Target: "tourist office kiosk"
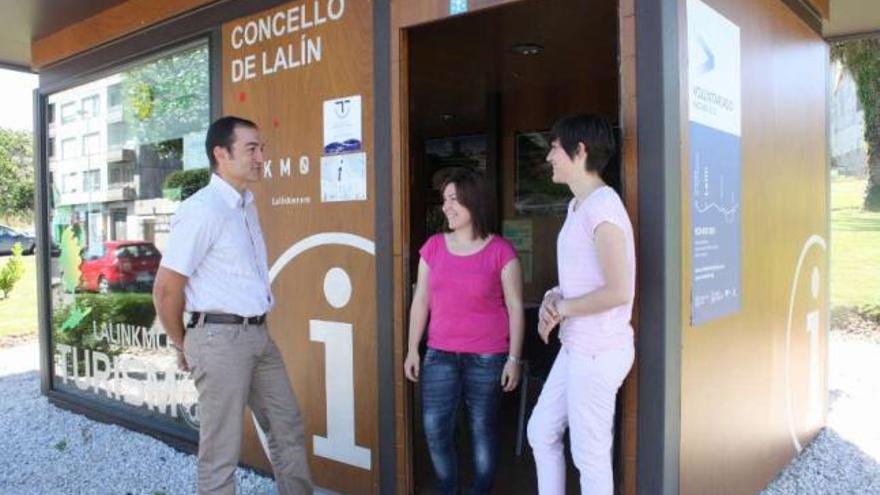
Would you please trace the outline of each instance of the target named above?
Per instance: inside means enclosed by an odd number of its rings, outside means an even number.
[[[489,178],[496,227],[514,243],[523,266],[528,321],[524,385],[503,402],[498,493],[535,493],[533,462],[521,432],[557,348],[535,338],[534,313],[544,291],[556,283],[555,241],[569,197],[551,182],[545,161],[547,131],[558,116],[579,112],[599,113],[613,121],[620,149],[605,179],[621,194],[637,232],[636,363],[619,395],[613,463],[621,493],[742,493],[759,491],[825,424],[828,269],[826,114],[828,47],[816,29],[829,10],[824,0],[394,0],[173,0],[84,2],[68,21],[35,39],[30,50],[41,81],[35,96],[38,155],[38,213],[42,390],[54,404],[150,434],[192,452],[198,439],[198,403],[190,376],[176,370],[174,354],[152,308],[150,289],[176,207],[208,179],[203,137],[212,118],[232,114],[256,121],[266,142],[262,179],[253,189],[267,245],[275,307],[268,319],[304,414],[307,446],[316,486],[337,493],[422,493],[433,482],[420,422],[418,389],[402,376],[409,302],[420,243],[444,226],[435,184],[453,167],[477,168]],[[269,471],[263,437],[247,413],[242,464]]]

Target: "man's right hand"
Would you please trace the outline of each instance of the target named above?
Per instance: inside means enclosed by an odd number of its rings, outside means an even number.
[[[181,349],[175,349],[177,356],[177,366],[180,371],[187,372],[191,371],[188,363],[186,359],[185,354]]]

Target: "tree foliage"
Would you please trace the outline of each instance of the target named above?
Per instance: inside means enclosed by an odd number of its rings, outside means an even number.
[[[27,215],[33,210],[34,176],[33,141],[30,132],[0,128],[0,216],[22,216]]]
[[[880,39],[872,38],[860,39],[836,43],[831,46],[832,59],[839,61],[852,75],[856,83],[859,102],[864,112],[865,126],[864,136],[867,148],[868,166],[868,183],[864,204],[865,209],[872,211],[880,211]]]

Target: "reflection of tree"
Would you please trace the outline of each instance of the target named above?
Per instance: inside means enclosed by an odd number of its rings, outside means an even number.
[[[123,74],[122,87],[124,102],[124,117],[128,127],[141,145],[150,144],[156,147],[156,152],[163,158],[171,156],[180,157],[180,146],[176,140],[185,134],[203,129],[209,118],[209,63],[207,46],[200,46],[190,50],[170,55],[130,70]]]
[[[138,168],[140,185],[139,194],[141,199],[160,197],[163,182],[169,173],[183,168],[183,135],[203,130],[209,119],[209,63],[207,46],[200,46],[189,50],[169,55],[130,70],[123,74],[122,85],[124,116],[128,128],[137,142]]]

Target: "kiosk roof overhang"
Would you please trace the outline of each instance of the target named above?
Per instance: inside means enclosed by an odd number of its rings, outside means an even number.
[[[0,0],[0,12],[5,13],[0,19],[0,67],[29,71],[35,70],[31,50],[31,43],[110,8],[128,0]],[[880,0],[828,0],[829,18],[822,20],[822,32],[827,39],[840,39],[863,36],[880,35]],[[808,0],[794,0],[803,2]]]
[[[841,39],[880,35],[880,3],[876,0],[831,0],[829,19],[823,21],[823,36],[827,39]]]
[[[0,12],[4,12],[0,19],[0,67],[26,71],[32,71],[31,44],[33,40],[39,39],[72,24],[93,16],[115,5],[125,2],[127,0],[0,0]]]

